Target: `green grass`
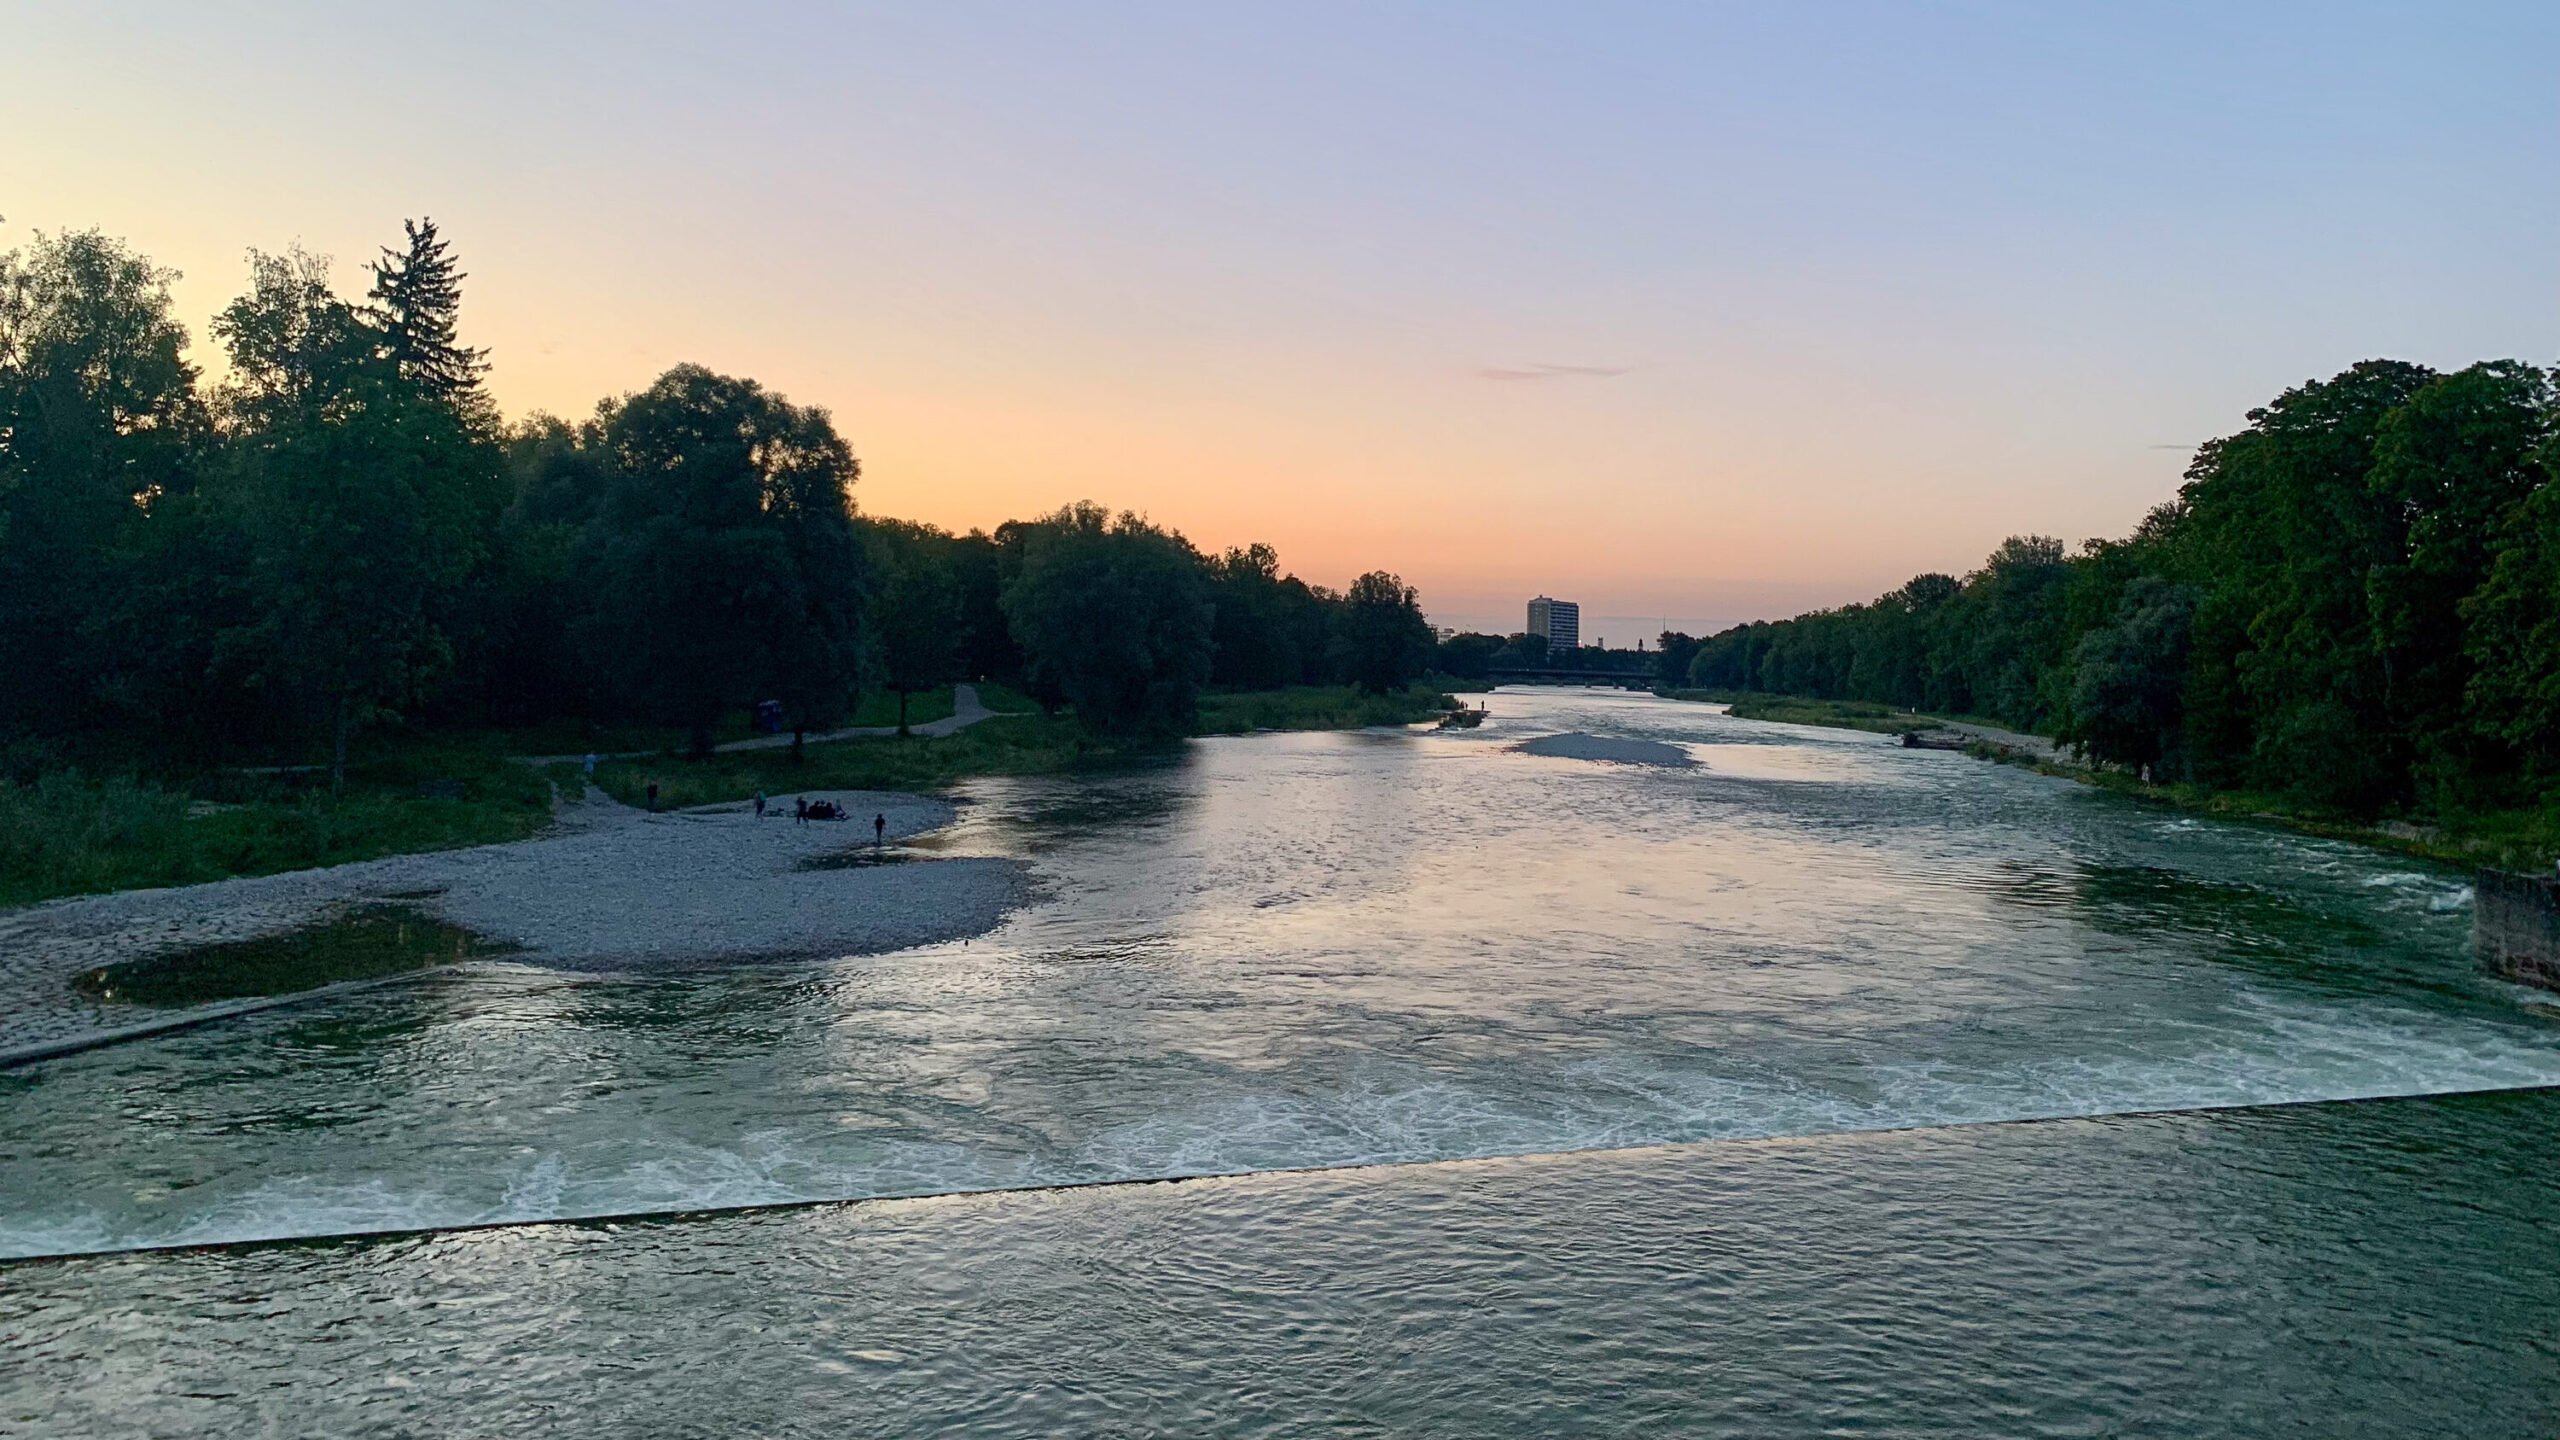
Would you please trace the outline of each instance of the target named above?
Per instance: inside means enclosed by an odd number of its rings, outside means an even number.
[[[2360,817],[2309,805],[2277,793],[2218,789],[2187,783],[2147,784],[2126,771],[2043,762],[2000,747],[1976,745],[1971,753],[2113,792],[2144,803],[2220,819],[2259,824],[2465,867],[2491,866],[2535,873],[2548,872],[2560,854],[2560,808],[2536,806],[2447,814],[2423,820]]]
[[[1737,718],[1891,734],[1939,728],[1932,717],[1910,714],[1885,705],[1863,702],[1816,700],[1748,693],[1729,701],[1729,713]]]
[[[690,734],[681,727],[623,725],[597,728],[566,719],[529,727],[489,728],[454,733],[452,742],[500,756],[582,756],[587,753],[683,753],[690,745]],[[861,696],[853,712],[826,728],[895,726],[898,722],[898,695],[881,690]],[[915,725],[946,718],[955,712],[953,688],[946,686],[916,693],[909,703],[908,724]],[[743,709],[727,712],[711,729],[714,745],[759,737],[750,712]],[[991,708],[1001,708],[986,693],[1002,687],[984,686],[980,692]]]
[[[1030,713],[1039,710],[1038,703],[1015,689],[995,682],[981,682],[976,685],[981,703],[988,709],[997,713]]]
[[[577,761],[519,765],[510,754],[576,754],[640,736],[681,747],[676,731],[586,733],[567,725],[551,730],[486,730],[434,736],[394,731],[364,738],[344,792],[332,793],[319,770],[262,775],[226,769],[154,778],[57,770],[28,785],[0,782],[0,908],[69,895],[188,884],[526,838],[549,823],[552,788],[575,800],[585,789]],[[1069,716],[1043,716],[1026,697],[999,685],[983,685],[981,699],[1000,715],[945,738],[858,738],[804,747],[805,762],[793,765],[788,747],[689,761],[670,754],[600,765],[596,783],[619,800],[639,805],[654,778],[667,808],[826,789],[932,790],[969,776],[1061,772],[1129,763],[1165,748],[1089,737]],[[1446,697],[1420,686],[1395,695],[1368,698],[1348,689],[1313,688],[1206,697],[1199,734],[1351,727],[1427,720],[1443,712]],[[918,696],[910,723],[950,713],[950,691]]]
[[[1167,745],[1093,738],[1068,714],[1044,716],[1032,708],[1026,713],[1005,713],[945,737],[864,737],[807,746],[796,765],[787,749],[728,753],[697,761],[672,758],[607,762],[597,771],[597,784],[625,804],[645,804],[648,783],[658,783],[660,807],[670,809],[741,800],[759,792],[778,799],[816,791],[861,789],[926,791],[972,776],[1062,773],[1128,764],[1166,753]],[[1202,700],[1198,734],[1238,734],[1260,729],[1339,729],[1427,720],[1445,712],[1446,698],[1424,686],[1381,697],[1364,696],[1348,687],[1300,687],[1287,690],[1206,696]],[[983,686],[980,697],[992,708],[1030,704],[1002,687]]]
[[[223,943],[92,970],[74,979],[74,989],[102,1001],[153,1006],[184,1006],[224,1000],[294,993],[344,981],[373,978],[478,957],[510,953],[512,947],[493,944],[465,930],[399,906],[363,906],[319,925],[249,941]]]
[[[842,724],[857,727],[893,726],[898,723],[898,696],[890,691],[863,695],[854,714]],[[908,723],[912,726],[946,718],[954,713],[955,704],[953,688],[946,686],[933,690],[916,692],[909,703]]]
[[[57,771],[28,784],[0,783],[0,907],[69,895],[184,884],[524,838],[541,830],[550,817],[550,785],[544,774],[462,744],[409,740],[396,749],[360,756],[342,793],[331,793],[325,775],[309,771],[278,775],[222,771],[154,779]]]
[[[1384,695],[1367,695],[1352,687],[1293,687],[1281,690],[1208,695],[1202,698],[1196,734],[1230,735],[1262,730],[1342,729],[1413,723],[1437,718],[1455,705],[1449,696],[1430,686],[1418,685]]]
[[[1030,715],[1000,715],[946,737],[858,738],[805,746],[802,761],[794,764],[789,748],[720,754],[701,761],[678,759],[611,761],[600,766],[595,780],[608,793],[627,804],[643,804],[649,782],[659,783],[661,808],[677,808],[744,799],[758,792],[777,797],[813,791],[847,789],[930,790],[969,776],[1052,773],[1113,763],[1144,748],[1119,746],[1089,737],[1071,718]]]

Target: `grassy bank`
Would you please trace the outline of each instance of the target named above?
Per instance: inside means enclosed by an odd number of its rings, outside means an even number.
[[[1736,718],[1827,727],[1886,734],[1939,728],[1936,718],[1913,714],[1873,703],[1799,699],[1791,697],[1750,694],[1729,701],[1729,712]]]
[[[1453,706],[1452,698],[1434,686],[1420,685],[1384,695],[1368,695],[1353,687],[1296,687],[1280,690],[1203,696],[1196,734],[1228,735],[1263,730],[1351,729],[1377,725],[1400,725],[1435,719]]]
[[[2424,819],[2360,817],[2306,805],[2282,794],[2215,789],[2191,784],[2145,784],[2137,775],[2105,767],[2055,762],[1979,741],[1968,750],[1980,758],[2014,764],[2182,812],[2277,827],[2460,866],[2489,866],[2537,872],[2549,869],[2560,852],[2560,809],[2529,807],[2435,816]],[[1936,729],[1946,720],[1994,726],[1999,722],[1966,716],[1915,715],[1875,704],[1705,690],[1658,691],[1668,698],[1728,703],[1736,717],[1886,733]]]
[[[676,808],[744,799],[760,791],[773,796],[832,789],[930,790],[969,776],[1056,773],[1125,759],[1131,751],[1092,739],[1070,719],[1032,714],[1000,715],[946,737],[858,738],[807,746],[796,764],[788,747],[722,754],[700,761],[677,758],[613,761],[600,765],[595,780],[608,794],[627,804],[644,804],[649,783],[659,784],[661,808]]]
[[[644,752],[680,754],[689,746],[689,733],[677,727],[630,726],[594,727],[561,721],[535,727],[477,729],[453,735],[451,742],[497,756],[566,756]],[[851,714],[837,723],[847,727],[886,727],[898,724],[898,697],[892,692],[864,694]],[[916,692],[909,704],[908,723],[913,726],[950,717],[956,708],[953,689],[948,686]],[[748,711],[728,712],[711,731],[714,745],[759,737]],[[980,686],[982,701],[994,710],[1030,708],[1027,701],[1008,706],[997,697],[1012,694],[997,685]]]
[[[1751,692],[1738,692],[1704,689],[1677,689],[1652,692],[1666,699],[1727,704],[1730,714],[1737,718],[1891,734],[1940,728],[1940,718],[1908,712],[1875,703],[1825,700]]]
[[[2214,789],[2192,784],[2148,784],[2120,770],[2040,761],[2014,751],[1985,744],[1971,747],[1979,757],[2022,766],[2180,812],[2274,827],[2463,867],[2487,866],[2534,873],[2548,872],[2560,854],[2560,812],[2550,807],[2529,807],[2443,815],[2424,819],[2362,817],[2305,805],[2282,794]]]
[[[973,776],[1048,774],[1107,768],[1164,754],[1168,746],[1095,739],[1068,715],[1050,716],[1035,712],[1004,713],[946,737],[860,738],[807,746],[796,764],[787,749],[735,752],[700,761],[671,758],[607,762],[597,771],[597,785],[625,804],[643,804],[649,783],[657,782],[662,809],[740,800],[759,792],[775,797],[838,789],[931,790]],[[1447,708],[1446,697],[1426,686],[1384,696],[1364,696],[1350,688],[1309,687],[1202,697],[1197,735],[1235,734],[1264,729],[1339,729],[1412,722],[1436,717]],[[1010,692],[981,687],[984,702],[1000,711],[1024,702]]]
[[[331,793],[325,775],[312,771],[260,774],[218,771],[192,776],[141,778],[124,773],[95,778],[68,770],[46,774],[31,784],[0,782],[0,907],[68,895],[177,885],[523,838],[538,832],[550,816],[550,783],[544,775],[464,743],[413,742],[359,761],[342,792]]]
[[[480,731],[436,736],[391,732],[365,740],[342,792],[315,769],[153,775],[137,766],[55,770],[28,784],[0,781],[0,908],[77,894],[172,886],[527,838],[548,824],[553,785],[574,796],[582,787],[576,762],[530,767],[508,758],[516,754],[573,754],[611,748],[681,750],[680,732],[630,730],[606,735],[562,727],[555,731]],[[787,748],[728,754],[697,763],[668,755],[602,764],[596,781],[617,798],[637,805],[654,779],[668,808],[821,789],[930,790],[969,776],[1066,772],[1123,763],[1154,753],[1148,746],[1096,740],[1068,718],[1045,716],[1016,692],[987,684],[979,693],[998,716],[944,738],[861,738],[809,746],[796,766]],[[1421,686],[1376,698],[1343,687],[1207,696],[1201,706],[1201,735],[1409,723],[1440,715],[1448,702],[1438,689]],[[915,696],[911,724],[951,714],[951,691]],[[864,723],[895,723],[894,695],[866,701]]]

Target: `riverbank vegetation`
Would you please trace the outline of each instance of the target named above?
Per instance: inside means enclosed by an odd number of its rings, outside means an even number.
[[[1729,713],[1737,718],[1840,728],[1883,734],[1892,734],[1939,729],[1939,721],[1871,702],[1808,699],[1800,697],[1747,693],[1733,695],[1727,702]]]
[[[1429,684],[1419,684],[1398,690],[1374,694],[1353,686],[1302,686],[1282,690],[1208,695],[1202,699],[1196,733],[1207,735],[1232,735],[1264,730],[1346,729],[1410,724],[1439,718],[1454,708],[1454,697]]]
[[[2548,372],[2498,360],[2449,373],[2375,360],[2288,391],[2249,415],[2244,429],[2199,447],[2180,493],[2124,539],[2011,538],[1970,576],[1926,574],[1871,602],[1696,637],[1666,633],[1656,660],[1662,685],[1971,715],[2058,739],[2127,779],[2202,797],[2252,796],[2310,822],[2438,835],[2459,854],[2547,862],[2559,841],[2547,820],[2560,801],[2560,414]]]
[[[94,231],[48,235],[0,256],[0,903],[75,890],[167,883],[523,834],[548,790],[537,772],[495,781],[499,756],[680,747],[696,755],[752,731],[911,725],[949,714],[954,680],[1036,702],[1044,722],[975,758],[840,761],[882,775],[938,776],[961,764],[1024,764],[1062,744],[1126,750],[1202,729],[1204,694],[1351,689],[1373,699],[1330,707],[1346,718],[1397,709],[1435,650],[1414,589],[1378,570],[1335,590],[1287,574],[1267,544],[1203,553],[1177,531],[1085,501],[967,535],[859,512],[860,461],[829,415],[742,378],[682,364],[581,419],[501,417],[482,386],[487,356],[462,342],[462,267],[435,225],[421,220],[370,265],[362,298],[341,294],[328,261],[298,251],[252,255],[245,292],[213,320],[222,378],[206,382],[171,303],[171,272]],[[230,798],[241,769],[282,767],[279,793]],[[1254,701],[1249,724],[1291,713],[1321,724],[1314,701]],[[1230,729],[1243,702],[1219,701],[1210,728]]]
[[[1003,714],[944,737],[852,739],[808,748],[796,763],[785,749],[724,752],[700,759],[675,754],[609,761],[599,767],[595,783],[622,804],[643,805],[654,782],[661,807],[671,808],[739,801],[760,793],[781,802],[794,793],[847,789],[929,790],[971,777],[1071,773],[1158,762],[1173,748],[1160,736],[1098,736],[1066,714]],[[1420,685],[1378,696],[1345,686],[1203,695],[1191,734],[1238,734],[1261,730],[1343,729],[1413,723],[1447,714],[1453,699],[1428,686]]]
[[[256,772],[201,771],[174,776],[159,761],[131,761],[95,775],[68,767],[50,770],[23,783],[0,783],[0,908],[70,894],[179,885],[530,837],[551,821],[551,782],[534,769],[464,746],[385,738],[359,752],[343,783],[334,787],[321,769]]]

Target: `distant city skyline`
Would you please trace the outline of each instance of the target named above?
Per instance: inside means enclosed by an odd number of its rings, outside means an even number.
[[[2548,364],[2560,333],[2560,187],[2529,180],[2560,173],[2560,7],[2519,1],[2421,7],[1539,6],[1036,6],[448,7],[426,28],[408,11],[291,4],[246,8],[106,1],[13,14],[11,84],[1,88],[0,245],[95,226],[182,272],[178,304],[210,369],[209,316],[244,287],[248,247],[329,253],[345,292],[406,216],[438,219],[467,269],[462,339],[489,348],[501,407],[574,416],[692,360],[829,408],[863,460],[862,509],[965,531],[1089,498],[1179,528],[1205,549],[1268,540],[1289,570],[1335,588],[1372,567],[1400,572],[1439,622],[1508,630],[1538,588],[1576,595],[1613,642],[1864,600],[1923,571],[1965,572],[2011,533],[2120,536],[2177,489],[2189,450],[2286,387],[2380,354],[2448,367],[2505,355]]]

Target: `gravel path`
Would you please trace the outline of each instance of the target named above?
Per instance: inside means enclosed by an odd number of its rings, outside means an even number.
[[[937,859],[845,869],[806,870],[800,863],[871,842],[871,816],[884,816],[890,839],[907,837],[949,823],[953,809],[936,798],[873,792],[827,792],[857,819],[850,823],[795,823],[787,805],[759,822],[744,803],[648,816],[591,792],[540,839],[185,887],[72,898],[0,914],[0,1066],[143,1030],[157,1030],[326,993],[171,1011],[96,1004],[71,990],[72,977],[98,966],[216,942],[255,938],[309,925],[355,902],[401,899],[483,935],[524,947],[511,961],[585,970],[649,970],[764,959],[878,952],[982,933],[1024,895],[1024,867],[1005,859]]]

